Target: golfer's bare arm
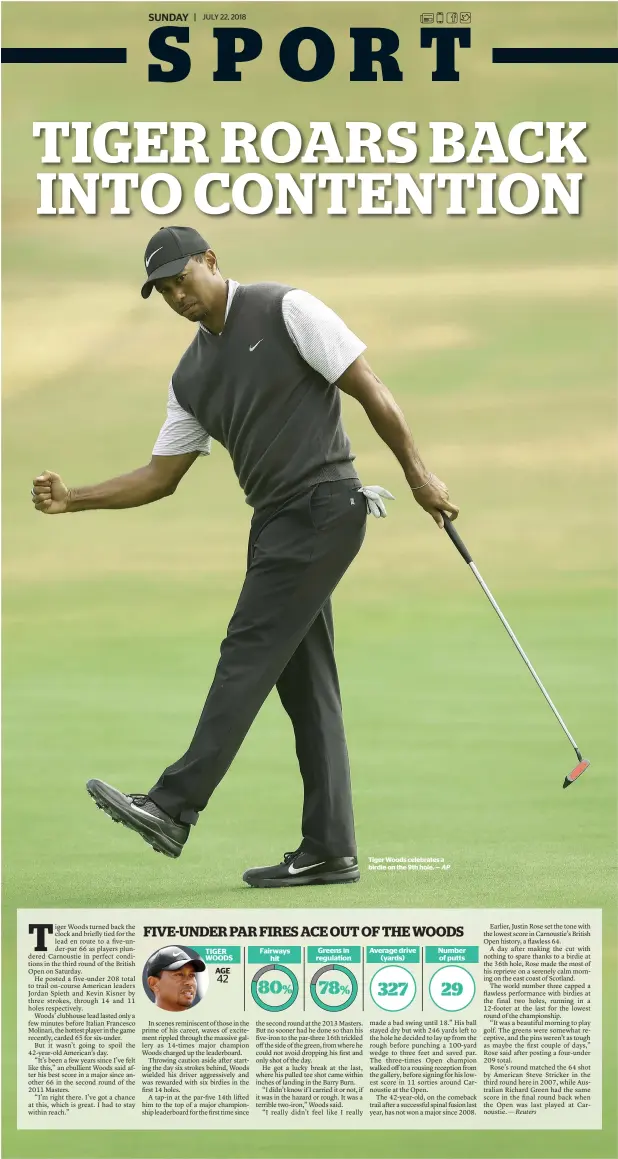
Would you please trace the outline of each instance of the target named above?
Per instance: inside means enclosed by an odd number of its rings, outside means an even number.
[[[97,484],[73,488],[67,487],[55,472],[45,471],[33,481],[32,496],[35,508],[43,513],[50,514],[100,509],[120,509],[136,507],[154,502],[172,494],[185,474],[198,457],[198,452],[166,456],[153,456],[148,464],[131,472]]]
[[[362,354],[347,369],[337,382],[338,387],[345,393],[355,398],[363,407],[375,431],[390,449],[400,463],[407,481],[413,492],[416,500],[434,519],[439,526],[443,526],[442,514],[446,513],[452,519],[456,518],[459,509],[449,500],[447,487],[425,467],[403,414],[390,391],[372,370]]]

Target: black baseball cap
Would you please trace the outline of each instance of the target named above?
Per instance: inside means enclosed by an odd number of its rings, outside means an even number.
[[[147,279],[140,290],[143,298],[150,297],[155,279],[171,276],[181,273],[190,257],[207,251],[211,247],[193,227],[163,227],[149,240],[144,257]]]
[[[189,963],[194,967],[195,972],[201,972],[205,970],[206,966],[202,958],[198,955],[192,956],[179,946],[170,946],[155,952],[147,962],[147,977],[155,976],[164,971],[174,971]]]

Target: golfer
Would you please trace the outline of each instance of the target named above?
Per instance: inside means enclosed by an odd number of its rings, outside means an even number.
[[[156,1006],[167,1011],[180,1012],[188,1009],[194,1004],[198,994],[197,973],[205,971],[206,967],[204,961],[198,956],[191,957],[182,947],[170,946],[155,952],[148,961],[146,969],[148,987],[153,995]]]
[[[439,525],[458,514],[445,485],[425,468],[399,407],[363,357],[364,345],[328,307],[304,291],[273,283],[241,284],[223,278],[209,244],[191,227],[164,227],[151,238],[145,252],[144,299],[155,289],[170,308],[197,329],[171,378],[167,414],[148,466],[96,485],[69,489],[57,473],[46,471],[33,481],[34,508],[45,514],[134,507],[170,496],[199,455],[210,454],[212,438],[226,446],[249,505],[253,508],[245,580],[221,650],[220,659],[195,734],[185,754],[167,768],[146,794],[125,793],[95,779],[86,786],[99,807],[140,835],[157,851],[177,858],[200,814],[231,764],[261,706],[274,685],[292,722],[304,792],[301,844],[278,864],[245,871],[244,880],[251,886],[271,887],[352,882],[359,879],[354,829],[349,767],[334,649],[331,595],[363,543],[367,512],[385,516],[384,488],[362,488],[341,419],[340,390],[360,401],[376,431],[398,459],[415,500]]]

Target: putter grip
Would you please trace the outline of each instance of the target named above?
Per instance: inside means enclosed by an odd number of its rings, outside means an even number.
[[[444,529],[454,545],[467,564],[473,563],[472,557],[458,533],[453,524],[448,517],[444,514]]]

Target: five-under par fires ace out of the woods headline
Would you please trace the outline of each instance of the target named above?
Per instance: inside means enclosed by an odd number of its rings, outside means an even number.
[[[190,166],[194,207],[205,215],[218,216],[235,212],[255,216],[274,211],[275,215],[313,214],[375,216],[432,214],[494,216],[500,212],[523,217],[536,211],[548,216],[581,214],[584,173],[563,168],[588,164],[581,142],[589,127],[585,121],[521,121],[506,129],[493,121],[476,121],[471,127],[452,121],[431,121],[419,129],[417,121],[398,120],[385,126],[369,121],[347,121],[344,128],[327,121],[308,121],[302,125],[277,120],[261,128],[248,121],[221,121],[215,129],[224,147],[214,154],[209,142],[213,127],[195,121],[69,121],[34,121],[33,136],[43,141],[37,215],[130,215],[138,201],[147,212],[162,218],[180,209],[188,192],[181,176],[162,167]],[[293,172],[284,166],[303,166]],[[75,173],[74,167],[93,167]],[[196,179],[196,167],[205,169]]]
[[[219,938],[237,937],[246,938],[266,938],[270,939],[296,937],[304,938],[343,937],[392,937],[463,938],[466,932],[463,925],[438,924],[409,925],[395,924],[317,924],[267,925],[261,924],[169,925],[144,925],[143,938],[171,939],[204,937]],[[36,936],[33,952],[48,953],[47,935],[55,933],[53,923],[29,923],[28,933]]]

